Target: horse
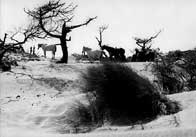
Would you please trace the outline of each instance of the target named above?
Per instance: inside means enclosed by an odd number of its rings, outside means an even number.
[[[87,55],[87,56],[90,62],[97,60],[101,60],[102,54],[103,56],[103,51],[101,50],[96,50],[92,51],[92,49],[84,46],[83,49],[82,54],[83,52],[83,56],[86,56],[84,55],[86,51]]]
[[[120,61],[126,61],[125,50],[122,48],[115,48],[116,52],[116,57],[117,55],[116,59]]]
[[[42,47],[42,49],[44,53],[44,57],[46,58],[46,51],[51,51],[53,56],[52,55],[52,59],[55,59],[55,53],[57,49],[56,46],[57,44],[50,45],[44,44],[38,44],[38,51],[40,47],[41,49]]]
[[[85,56],[85,53],[88,51],[93,50],[91,48],[83,46],[82,51],[82,55]]]
[[[101,60],[102,54],[103,56],[103,51],[101,50],[95,50],[93,51],[89,50],[88,52],[87,50],[87,54],[89,61],[90,59],[90,62],[97,60]]]
[[[83,59],[83,55],[75,53],[72,54],[72,55],[75,59],[77,62],[78,62]]]
[[[106,50],[109,54],[109,56],[110,60],[114,60],[112,59],[120,61],[125,61],[126,59],[125,55],[123,54],[125,54],[125,50],[122,48],[114,48],[109,46],[103,45],[102,47],[101,45],[101,50]]]
[[[110,60],[111,59],[115,57],[115,48],[104,45],[102,47],[101,45],[101,50],[106,50],[108,52],[109,56]]]

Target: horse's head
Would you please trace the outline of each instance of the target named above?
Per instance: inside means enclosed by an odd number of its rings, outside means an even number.
[[[38,44],[38,51],[39,49],[40,48],[41,48],[43,44]]]
[[[44,48],[48,45],[46,44],[40,43],[42,44],[38,44],[38,49],[40,48]]]
[[[87,51],[91,51],[92,49],[88,47],[83,46],[83,52]]]
[[[99,47],[101,47],[101,50],[107,49],[105,48],[108,46],[104,45]]]

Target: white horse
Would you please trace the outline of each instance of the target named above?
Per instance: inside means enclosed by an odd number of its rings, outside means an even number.
[[[83,55],[75,53],[72,54],[72,55],[78,63],[80,60],[82,60],[83,56]]]
[[[86,51],[87,55],[87,56],[90,62],[97,60],[100,60],[103,54],[103,51],[101,50],[96,50],[92,51],[92,49],[87,47],[83,47],[83,49],[82,53],[84,54]]]
[[[85,56],[85,54],[87,51],[91,51],[92,49],[88,47],[83,46],[82,51],[82,55]]]
[[[87,51],[87,55],[89,60],[90,60],[90,62],[97,60],[99,60],[100,61],[103,54],[103,51],[101,50],[96,50],[92,51]]]
[[[38,44],[38,49],[41,48],[42,48],[42,49],[44,53],[44,57],[46,58],[46,51],[51,51],[52,53],[52,59],[55,59],[55,53],[57,48],[56,47],[58,44],[49,45],[45,44]]]

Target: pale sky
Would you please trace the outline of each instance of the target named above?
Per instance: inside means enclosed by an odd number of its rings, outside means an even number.
[[[61,0],[64,1],[72,1],[73,3],[78,5],[78,7],[75,11],[75,16],[72,24],[76,24],[84,22],[89,17],[99,16],[98,18],[87,26],[82,27],[71,32],[70,35],[72,37],[72,41],[68,43],[69,49],[69,54],[74,53],[81,53],[82,47],[85,46],[91,47],[93,49],[99,49],[95,36],[98,36],[98,28],[103,25],[109,25],[108,29],[103,33],[103,43],[108,44],[113,47],[118,47],[125,48],[127,57],[132,54],[130,51],[137,47],[133,38],[133,37],[137,37],[144,38],[149,37],[155,34],[160,30],[163,30],[160,34],[153,42],[152,48],[160,48],[164,52],[171,50],[178,50],[176,49],[185,50],[190,49],[196,47],[196,0]],[[0,0],[0,37],[3,38],[4,33],[26,24],[29,20],[27,16],[23,10],[24,8],[31,9],[38,5],[43,4],[45,0]],[[58,39],[54,41],[44,41],[44,43],[59,43]],[[41,41],[35,41],[25,44],[28,45],[34,45]],[[58,47],[58,53],[61,57],[60,47]],[[37,51],[41,53],[43,51]]]

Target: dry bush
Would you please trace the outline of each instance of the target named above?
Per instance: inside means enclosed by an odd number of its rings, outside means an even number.
[[[153,71],[157,78],[158,84],[166,94],[170,94],[177,93],[187,90],[195,90],[196,88],[196,50],[181,51],[177,50],[178,51],[171,51],[166,55],[161,57],[161,60],[156,60],[158,61],[154,63],[153,67]]]
[[[172,114],[178,112],[180,108],[178,103],[170,100],[163,95],[156,91],[153,85],[147,79],[143,78],[127,66],[119,64],[105,64],[97,66],[89,67],[86,73],[82,75],[85,85],[82,90],[87,96],[89,105],[78,104],[72,112],[73,116],[76,114],[75,119],[76,123],[79,125],[86,122],[92,125],[102,126],[106,121],[112,124],[129,124],[141,121],[145,122],[154,118],[158,115],[165,114]]]
[[[11,66],[18,66],[18,64],[15,58],[10,56],[7,54],[5,56],[4,54],[4,58],[3,56],[1,63],[0,64],[0,69],[3,71],[10,71],[11,70]]]
[[[159,89],[161,90],[165,93],[163,94],[171,94],[175,93],[182,92],[184,88],[184,83],[183,78],[180,72],[175,70],[175,68],[176,66],[172,64],[174,63],[168,63],[168,62],[164,64],[163,62],[159,62],[153,65],[153,71],[157,78],[158,84],[157,82],[158,86],[158,87],[162,87]]]
[[[187,86],[189,89],[190,90],[195,90],[196,88],[196,49],[192,50],[190,50],[184,53],[184,59],[183,57],[184,64],[179,65],[185,70],[188,75],[186,78],[187,82]]]

